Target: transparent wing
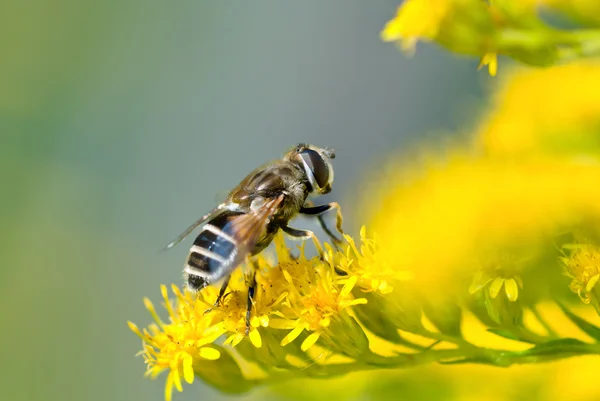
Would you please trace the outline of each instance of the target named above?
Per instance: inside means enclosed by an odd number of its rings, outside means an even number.
[[[200,218],[192,224],[182,233],[175,239],[166,246],[163,251],[170,249],[182,241],[194,230],[203,223],[223,210],[226,209],[227,203],[221,203],[209,212]]]
[[[246,214],[237,215],[230,220],[225,230],[234,238],[237,243],[237,251],[232,259],[227,264],[222,267],[224,271],[231,271],[237,267],[252,251],[265,232],[266,227],[270,220],[277,211],[279,206],[283,200],[284,195],[281,195],[276,198],[266,201],[263,206]]]

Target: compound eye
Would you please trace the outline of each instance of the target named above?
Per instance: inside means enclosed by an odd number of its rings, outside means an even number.
[[[308,167],[311,171],[314,177],[319,188],[324,188],[328,185],[329,181],[330,174],[328,164],[318,152],[311,149],[305,149],[300,152],[300,155]]]

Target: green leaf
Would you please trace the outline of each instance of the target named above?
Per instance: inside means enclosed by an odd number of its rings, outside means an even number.
[[[222,347],[215,345],[211,345],[211,347],[218,349],[221,355],[219,359],[215,360],[200,360],[193,364],[193,368],[196,376],[197,376],[210,385],[226,393],[237,394],[244,393],[250,390],[257,382],[254,380],[248,380],[243,374],[238,364],[228,351]]]
[[[600,340],[600,328],[596,326],[584,319],[578,316],[571,311],[564,305],[560,302],[556,301],[559,306],[565,315],[576,325],[583,331],[591,337],[597,340]]]
[[[596,352],[588,346],[590,345],[579,340],[571,338],[564,338],[550,341],[542,344],[539,344],[525,351],[515,352],[510,354],[521,356],[546,358],[544,357],[551,357],[548,359],[556,359],[564,357],[567,354],[581,354],[579,355],[594,353]],[[530,361],[532,362],[543,361],[543,359]]]
[[[441,333],[458,338],[462,338],[461,327],[461,322],[462,314],[459,306],[447,299],[446,302],[438,302],[435,304],[428,302],[424,302],[423,306],[423,310],[428,319],[430,320]]]
[[[358,298],[367,298],[368,304],[354,305],[353,310],[360,321],[367,329],[380,337],[394,343],[400,343],[404,342],[398,334],[398,329],[414,333],[422,329],[420,309],[416,307],[408,291],[402,292],[396,288],[393,294],[387,295],[381,295],[373,293],[364,293],[358,289],[352,293]]]
[[[496,335],[504,338],[508,338],[510,340],[529,342],[520,338],[519,337],[516,333],[513,333],[509,331],[500,329],[487,329],[487,331]]]

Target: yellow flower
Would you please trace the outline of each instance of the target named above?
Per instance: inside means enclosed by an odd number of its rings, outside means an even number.
[[[581,300],[586,304],[593,303],[598,310],[600,299],[600,292],[597,284],[600,279],[600,248],[590,244],[575,244],[564,247],[572,250],[570,255],[560,258],[564,264],[566,274],[573,279],[569,287],[573,292],[577,293]]]
[[[271,330],[266,337],[271,342],[275,337],[273,331],[294,329],[275,343],[267,344],[270,349],[286,345],[295,339],[306,329],[312,333],[302,342],[301,351],[307,351],[323,336],[330,342],[340,338],[340,331],[348,327],[348,309],[354,305],[367,303],[364,298],[353,298],[352,291],[359,278],[358,276],[346,276],[342,279],[335,274],[336,261],[346,266],[352,265],[351,261],[346,260],[346,255],[327,246],[328,252],[324,260],[318,257],[307,259],[301,246],[299,258],[292,257],[281,233],[275,238],[277,264],[271,263],[269,256],[258,255],[251,265],[234,271],[229,282],[228,290],[219,305],[213,306],[217,297],[219,285],[209,286],[196,293],[182,292],[174,285],[172,290],[175,299],[170,299],[165,285],[161,289],[170,322],[166,323],[161,320],[151,302],[147,298],[144,303],[156,322],[143,331],[129,321],[129,326],[144,342],[143,356],[148,366],[147,375],[154,378],[164,371],[169,370],[165,390],[165,399],[170,400],[173,387],[182,392],[181,376],[189,383],[193,383],[195,367],[202,366],[202,361],[220,358],[220,352],[210,344],[225,336],[224,345],[236,346],[246,339],[257,349],[262,347],[265,340],[261,334],[260,330]],[[249,336],[245,336],[248,284],[244,271],[254,269],[256,280],[256,288],[252,305]],[[229,356],[225,363],[232,363]],[[375,256],[370,254],[370,258],[374,260]]]
[[[451,50],[461,54],[476,55],[481,57],[481,66],[488,65],[490,74],[495,75],[497,67],[497,60],[494,52],[487,50],[493,42],[494,19],[486,3],[480,0],[407,0],[400,5],[394,18],[386,24],[381,33],[381,40],[399,42],[404,51],[413,52],[418,40],[434,41]]]
[[[482,122],[477,137],[490,155],[536,155],[541,153],[568,154],[575,156],[590,156],[598,158],[600,154],[600,135],[597,130],[600,125],[600,61],[585,61],[543,69],[518,71],[506,80],[502,88],[495,97],[494,106],[491,112]]]
[[[333,259],[333,264],[340,270],[349,274],[350,279],[357,278],[357,286],[365,292],[377,292],[381,294],[386,294],[392,292],[396,282],[409,280],[413,275],[408,271],[400,269],[390,263],[382,258],[377,242],[374,238],[367,237],[366,232],[366,227],[363,226],[360,231],[361,246],[359,250],[351,236],[347,235],[344,236],[348,245],[345,254],[329,252],[330,257]],[[339,280],[342,284],[345,280],[345,278]],[[340,256],[335,259],[335,255]]]
[[[205,332],[211,322],[211,316],[204,316],[200,311],[206,309],[206,305],[188,293],[182,294],[177,287],[173,286],[173,291],[177,300],[177,307],[173,307],[168,297],[167,288],[162,285],[161,290],[170,319],[170,323],[163,323],[149,299],[144,300],[146,306],[152,315],[156,323],[141,331],[134,323],[128,322],[130,329],[138,335],[144,342],[143,356],[147,365],[146,375],[155,378],[163,371],[169,370],[165,388],[165,397],[167,401],[171,400],[173,387],[182,392],[181,376],[188,383],[193,383],[194,379],[193,365],[204,359],[211,360],[218,359],[220,355],[219,351],[209,346],[216,338],[212,336],[206,336]]]
[[[451,14],[453,0],[440,0],[434,1],[412,0],[407,0],[398,8],[396,17],[388,22],[381,33],[382,40],[387,41],[401,41],[403,50],[413,50],[418,39],[433,40],[437,37],[442,22]]]
[[[500,251],[517,246],[529,247],[533,252],[545,236],[554,234],[556,230],[575,225],[584,216],[600,213],[600,185],[600,165],[586,165],[553,160],[542,160],[508,164],[501,161],[456,155],[447,157],[443,167],[429,167],[418,173],[412,168],[406,169],[398,168],[388,177],[383,178],[385,183],[398,182],[397,186],[383,188],[377,200],[377,193],[370,193],[369,203],[377,202],[380,206],[370,225],[377,232],[381,258],[388,261],[396,268],[412,271],[417,286],[433,291],[449,291],[461,275],[469,274],[467,266],[471,266],[473,259],[483,257],[485,248]],[[515,288],[511,281],[509,291]]]
[[[298,261],[289,261],[282,265],[285,277],[289,284],[289,290],[288,301],[283,303],[282,316],[286,319],[281,319],[274,323],[276,327],[292,329],[281,341],[281,345],[285,346],[293,341],[306,330],[311,332],[301,345],[301,349],[305,351],[314,345],[323,334],[332,338],[336,335],[327,330],[333,321],[340,320],[346,308],[354,305],[367,303],[364,298],[355,299],[352,295],[352,290],[358,280],[358,276],[352,276],[341,285],[340,280],[335,273],[333,261],[333,251],[329,250],[328,255],[328,262],[315,258],[308,261],[302,252]]]
[[[489,294],[492,299],[496,298],[500,293],[503,287],[508,300],[512,302],[517,301],[519,294],[519,288],[523,289],[523,282],[520,274],[522,267],[523,261],[519,261],[508,255],[504,255],[500,257],[494,258],[475,273],[473,280],[469,288],[469,293],[473,294],[487,287]]]

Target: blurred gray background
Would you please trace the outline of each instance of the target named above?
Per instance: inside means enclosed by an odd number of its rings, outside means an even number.
[[[284,150],[301,141],[337,149],[335,190],[324,200],[337,199],[345,207],[346,227],[352,231],[362,224],[361,211],[351,208],[356,198],[365,196],[362,179],[379,174],[373,162],[388,157],[427,134],[430,139],[466,125],[480,97],[485,73],[475,71],[476,61],[459,60],[427,44],[420,44],[413,60],[379,39],[379,31],[395,13],[398,1],[327,0],[241,2],[109,0],[101,2],[23,0],[0,2],[0,175],[2,179],[0,300],[1,330],[0,400],[163,400],[164,375],[157,382],[143,379],[143,359],[134,357],[141,341],[126,328],[127,319],[143,325],[151,320],[141,301],[147,295],[158,303],[160,283],[181,282],[181,269],[190,241],[164,254],[158,251],[196,218],[214,206],[217,195],[231,188],[250,170],[268,160],[279,158]],[[230,398],[196,383],[174,400],[220,400]]]

